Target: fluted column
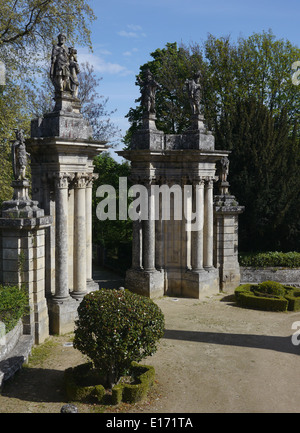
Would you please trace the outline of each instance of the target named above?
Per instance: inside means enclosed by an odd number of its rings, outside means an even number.
[[[90,174],[87,176],[86,191],[86,197],[85,195],[86,201],[86,275],[87,281],[92,280],[92,194],[93,182],[98,178],[98,174]]]
[[[152,180],[150,179],[145,185],[147,189],[148,195],[148,220],[144,220],[142,225],[143,235],[143,264],[144,270],[150,272],[155,270],[155,195],[151,190],[151,186]]]
[[[208,179],[205,184],[204,199],[204,266],[207,270],[213,267],[213,179]]]
[[[132,223],[133,230],[132,237],[133,235],[132,242],[132,268],[136,270],[141,270],[142,266],[142,226],[141,221],[139,218],[138,220],[134,220]]]
[[[73,279],[73,288],[72,297],[77,298],[83,297],[86,293],[87,274],[86,269],[87,258],[86,243],[86,175],[77,173],[74,180],[74,256]]]
[[[55,292],[54,299],[64,299],[69,297],[68,274],[68,183],[69,179],[67,173],[59,173],[54,176],[55,186],[55,198],[56,196],[55,205]]]
[[[158,193],[158,196],[155,202],[155,210],[158,218],[155,222],[155,268],[160,271],[163,269],[164,265],[164,222],[162,218],[162,195]],[[160,187],[165,183],[165,179],[161,177],[160,178],[158,185]]]
[[[203,253],[204,245],[203,247],[204,225],[204,182],[202,179],[193,182],[194,192],[193,190],[194,204],[194,211],[196,215],[196,221],[193,225],[194,227],[192,233],[192,267],[193,271],[199,271],[203,270]]]

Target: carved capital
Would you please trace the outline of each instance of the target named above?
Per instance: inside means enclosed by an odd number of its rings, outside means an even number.
[[[86,176],[86,187],[88,188],[92,188],[93,184],[93,182],[99,178],[99,174],[95,173],[88,173]]]
[[[74,188],[86,188],[88,181],[88,177],[86,173],[75,173],[74,180],[73,179],[73,184]]]
[[[72,176],[68,173],[66,173],[58,172],[53,175],[54,185],[55,185],[55,189],[66,189],[68,188],[71,177]]]

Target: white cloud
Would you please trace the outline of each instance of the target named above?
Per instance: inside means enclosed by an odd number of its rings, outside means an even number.
[[[118,35],[119,35],[123,37],[134,38],[138,38],[138,34],[136,32],[120,31],[119,30]]]
[[[118,35],[123,37],[132,38],[146,37],[146,35],[143,31],[142,33],[142,27],[138,25],[134,25],[131,24],[126,26],[131,31],[122,30],[118,32]]]
[[[127,29],[128,28],[133,31],[141,31],[142,29],[142,27],[138,25],[134,25],[130,24],[132,25],[127,25]]]
[[[123,76],[132,74],[134,73],[126,68],[126,67],[119,64],[118,63],[108,62],[102,57],[98,55],[84,51],[79,49],[78,52],[78,59],[79,63],[83,63],[87,62],[94,67],[95,72],[105,73],[110,74],[119,74]]]

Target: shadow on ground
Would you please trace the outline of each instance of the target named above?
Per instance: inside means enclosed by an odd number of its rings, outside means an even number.
[[[164,338],[168,339],[183,340],[202,343],[245,347],[263,349],[298,355],[300,354],[300,346],[297,346],[292,343],[291,337],[270,336],[246,334],[240,334],[207,332],[195,331],[173,330],[165,330]]]
[[[64,371],[55,370],[53,369],[33,368],[25,367],[14,376],[15,377],[5,382],[1,394],[4,397],[15,398],[21,400],[33,402],[45,402],[52,403],[64,401],[65,398],[63,390],[63,381]]]

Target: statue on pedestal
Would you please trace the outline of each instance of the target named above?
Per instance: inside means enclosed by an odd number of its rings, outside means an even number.
[[[155,106],[155,96],[157,88],[161,88],[160,87],[159,83],[155,80],[150,70],[148,68],[145,73],[145,77],[143,81],[140,77],[138,77],[138,81],[141,86],[141,103],[146,113],[155,115],[156,111]]]
[[[189,100],[193,115],[200,115],[201,113],[201,87],[200,83],[201,73],[199,70],[196,74],[195,72],[193,79],[187,79],[185,82],[185,88],[188,92]]]
[[[55,88],[56,94],[60,96],[63,92],[71,93],[70,94],[77,99],[79,82],[78,81],[77,74],[80,72],[77,60],[77,51],[73,47],[71,48],[66,47],[65,43],[66,41],[66,35],[60,34],[58,37],[58,44],[53,46],[51,59],[50,78]]]
[[[29,155],[26,151],[24,135],[23,134],[23,130],[15,130],[16,136],[16,140],[12,144],[12,157],[13,171],[15,180],[26,180],[27,155],[28,157]]]

